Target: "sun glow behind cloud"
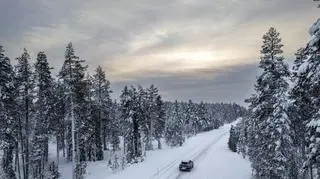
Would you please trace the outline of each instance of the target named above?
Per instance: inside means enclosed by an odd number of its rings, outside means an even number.
[[[169,60],[173,60],[179,62],[182,66],[184,68],[188,69],[201,68],[206,67],[206,66],[214,61],[215,57],[213,53],[209,51],[178,51],[176,52],[163,54],[155,55],[159,58],[165,59],[171,61]]]
[[[7,25],[0,29],[0,35],[6,34],[0,41],[3,40],[6,51],[11,58],[15,58],[25,46],[33,58],[39,50],[44,50],[52,60],[51,64],[55,67],[56,73],[60,68],[64,58],[64,53],[65,44],[72,40],[76,49],[77,55],[86,60],[91,71],[99,64],[107,71],[109,80],[116,81],[122,79],[161,75],[183,75],[192,73],[195,77],[201,75],[203,71],[214,71],[247,64],[256,64],[259,57],[260,42],[262,34],[271,26],[275,26],[280,32],[283,39],[285,55],[294,53],[308,36],[306,27],[313,22],[318,9],[312,9],[312,3],[308,4],[299,0],[274,1],[252,0],[243,1],[237,0],[228,1],[216,0],[205,0],[201,1],[189,0],[180,0],[174,1],[168,0],[110,1],[98,0],[88,3],[83,0],[72,0],[68,1],[58,0],[53,3],[49,0],[44,0],[40,2],[29,0],[7,1],[8,7],[12,13],[9,19],[8,14],[0,16],[0,21]],[[290,8],[286,5],[292,3]],[[298,12],[300,16],[295,17]]]

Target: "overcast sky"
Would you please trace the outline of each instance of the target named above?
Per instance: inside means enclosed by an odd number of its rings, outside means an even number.
[[[91,0],[0,0],[0,45],[4,46],[7,56],[13,59],[22,53],[22,49],[26,47],[33,58],[40,51],[46,51],[50,63],[55,69],[55,73],[61,68],[64,58],[64,50],[67,43],[72,40],[78,56],[86,60],[90,71],[100,65],[104,68],[115,92],[115,96],[119,95],[124,85],[139,84],[146,86],[154,83],[159,89],[165,99],[172,100],[178,99],[182,100],[193,99],[197,101],[219,101],[243,103],[244,99],[250,95],[257,72],[257,66],[262,35],[272,26],[278,30],[283,40],[285,57],[292,59],[294,52],[300,47],[304,46],[309,38],[308,29],[319,16],[320,11],[311,0]]]

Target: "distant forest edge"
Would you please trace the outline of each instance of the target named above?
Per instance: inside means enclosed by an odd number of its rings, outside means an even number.
[[[73,178],[79,179],[84,177],[86,161],[96,161],[105,159],[104,150],[114,151],[118,153],[111,162],[117,165],[112,165],[113,169],[124,168],[127,164],[144,161],[147,150],[153,150],[152,142],[157,141],[157,148],[161,149],[163,140],[170,146],[181,146],[187,138],[200,132],[215,129],[227,122],[231,122],[247,114],[247,109],[236,104],[214,103],[195,103],[190,100],[186,102],[165,102],[154,85],[147,88],[131,86],[125,86],[121,93],[119,102],[110,98],[112,91],[103,69],[99,66],[93,75],[87,74],[87,67],[84,63],[75,53],[72,43],[69,43],[66,48],[64,63],[56,79],[53,77],[47,57],[44,52],[39,52],[33,65],[29,64],[30,56],[25,48],[22,55],[18,57],[16,65],[12,66],[9,58],[5,56],[4,49],[0,45],[0,146],[3,152],[0,170],[0,178],[13,179],[17,178],[54,179],[59,177],[58,166],[60,158],[73,163]],[[57,146],[57,159],[48,158],[49,144],[54,139]]]

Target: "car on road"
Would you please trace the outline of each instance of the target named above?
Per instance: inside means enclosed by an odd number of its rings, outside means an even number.
[[[192,160],[188,160],[190,161],[181,161],[181,162],[179,166],[179,170],[182,171],[191,171],[192,167],[193,169],[194,164]]]

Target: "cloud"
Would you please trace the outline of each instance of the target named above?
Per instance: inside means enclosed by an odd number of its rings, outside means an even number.
[[[298,0],[228,0],[204,0],[200,1],[192,0],[138,0],[134,1],[126,0],[117,1],[101,0],[88,1],[82,0],[58,0],[54,1],[48,0],[39,1],[33,0],[14,0],[0,2],[0,42],[4,47],[8,55],[13,58],[21,54],[22,48],[26,47],[34,58],[39,50],[45,51],[56,73],[60,68],[64,60],[64,52],[65,46],[69,41],[73,42],[77,55],[86,60],[90,67],[91,72],[97,65],[102,65],[110,79],[115,82],[133,81],[143,79],[147,82],[149,78],[171,84],[170,77],[177,80],[181,77],[191,76],[197,79],[201,79],[208,74],[215,77],[216,85],[221,87],[221,91],[225,90],[227,83],[237,86],[235,81],[221,81],[217,78],[226,79],[221,74],[221,70],[228,71],[227,69],[244,68],[243,66],[256,64],[258,61],[262,35],[272,26],[277,28],[283,39],[285,56],[291,58],[296,50],[306,42],[309,37],[307,32],[308,28],[317,17],[318,11],[314,3]],[[181,80],[189,86],[176,86],[176,88],[185,91],[189,94],[197,93],[196,84],[186,80]],[[207,92],[200,93],[205,96],[213,90],[218,91],[217,87],[213,89],[209,88]],[[249,83],[244,82],[240,88],[245,88]]]
[[[136,85],[140,84],[144,87],[149,87],[151,83],[159,88],[161,93],[166,100],[186,100],[191,99],[195,101],[214,101],[235,102],[244,104],[244,99],[253,93],[253,86],[257,72],[257,65],[242,65],[238,66],[235,66],[231,68],[218,69],[207,69],[199,70],[196,74],[192,73],[177,74],[148,76],[136,78],[133,80],[118,81],[112,83],[113,91],[121,91],[125,85]],[[115,98],[119,96],[119,92],[113,95]]]

